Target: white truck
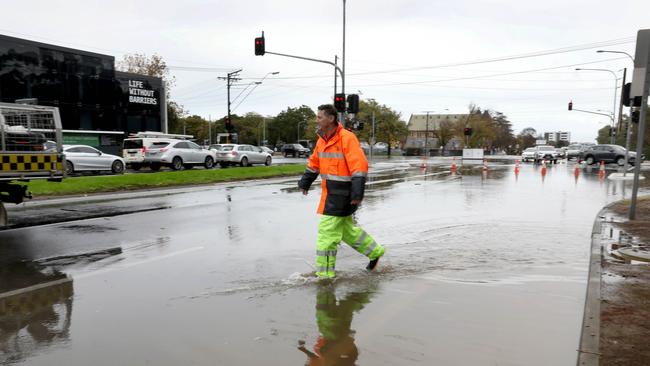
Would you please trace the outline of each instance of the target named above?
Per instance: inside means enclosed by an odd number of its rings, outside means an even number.
[[[26,182],[32,179],[45,179],[55,181],[61,181],[65,176],[65,157],[62,151],[62,132],[61,121],[58,108],[53,107],[7,103],[0,103],[0,227],[6,226],[8,219],[4,203],[11,203],[18,204],[23,202],[24,198],[31,198],[31,194],[27,190],[27,186],[19,183]]]

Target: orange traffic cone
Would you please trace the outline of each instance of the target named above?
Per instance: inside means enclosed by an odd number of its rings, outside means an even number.
[[[599,174],[598,172],[599,178],[604,178],[606,172],[605,170],[605,166],[604,161],[601,161],[600,165]]]
[[[453,175],[455,175],[457,171],[457,165],[456,167],[455,157],[453,157],[453,159],[451,167],[451,171]]]
[[[515,167],[514,171],[516,175],[519,174],[520,170],[519,165],[519,160],[516,160],[515,163]]]
[[[544,159],[542,162],[542,165],[541,172],[543,178],[545,176],[547,172],[546,162]]]
[[[488,170],[487,162],[485,158],[483,160],[483,169],[482,167],[483,172],[487,172]]]

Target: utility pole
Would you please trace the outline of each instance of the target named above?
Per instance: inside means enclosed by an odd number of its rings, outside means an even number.
[[[209,139],[208,137],[209,143],[209,145],[212,145],[212,140],[211,123],[211,115],[209,115],[208,119],[209,135]]]
[[[334,94],[338,93],[337,92],[337,79],[338,77],[336,68],[338,61],[338,57],[339,56],[335,55],[335,59],[334,66],[335,64],[334,75]]]
[[[425,156],[428,156],[427,146],[428,144],[429,122],[429,114],[432,112],[436,112],[432,110],[428,111],[424,111],[426,114],[425,140],[424,148],[425,152]]]
[[[239,73],[243,70],[241,69],[234,71],[227,74],[227,77],[218,77],[218,79],[227,81],[227,116],[228,120],[230,120],[231,114],[231,109],[230,90],[233,83],[234,82],[239,81],[242,79],[237,77]]]

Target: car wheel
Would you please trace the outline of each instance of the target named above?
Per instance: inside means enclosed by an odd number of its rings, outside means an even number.
[[[138,164],[132,164],[131,167],[131,169],[135,171],[139,171],[142,167],[142,165]]]
[[[111,171],[115,174],[123,174],[124,172],[124,164],[122,161],[116,160],[112,163],[111,167]]]
[[[625,158],[623,157],[618,157],[616,161],[616,163],[620,166],[624,166],[625,164]]]
[[[286,159],[288,157],[288,153],[287,152],[283,152],[285,153],[283,154]]]
[[[248,161],[247,157],[243,157],[240,162],[240,166],[244,167],[248,166]]]
[[[207,156],[204,163],[204,167],[207,169],[212,169],[214,166],[214,159],[213,161],[212,157],[208,156],[208,158]]]
[[[177,156],[172,159],[172,163],[171,167],[172,169],[177,171],[182,169],[183,165],[183,162],[181,158]]]
[[[225,162],[222,162],[218,164],[222,167],[220,168],[227,168],[229,164]]]
[[[265,165],[268,166],[270,166],[272,162],[272,158],[269,156],[268,156],[265,161]]]
[[[595,163],[595,160],[593,156],[587,156],[585,160],[585,161],[587,165],[591,165]]]
[[[74,173],[74,168],[73,164],[69,161],[66,161],[65,168],[65,172],[68,176],[69,175]]]
[[[161,165],[156,163],[154,163],[150,165],[150,169],[153,171],[159,171],[161,167]]]

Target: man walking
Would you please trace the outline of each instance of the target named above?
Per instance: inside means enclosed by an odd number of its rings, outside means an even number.
[[[373,270],[386,250],[368,234],[354,223],[352,216],[363,198],[368,167],[368,162],[355,135],[342,127],[337,121],[337,112],[333,105],[327,104],[318,107],[317,121],[319,138],[314,151],[310,158],[305,173],[297,184],[306,196],[312,183],[320,173],[322,180],[322,194],[317,212],[322,215],[319,225],[317,242],[316,275],[321,278],[333,278],[335,274],[335,267],[337,248],[342,240],[358,252],[368,257],[370,261],[366,269]]]

